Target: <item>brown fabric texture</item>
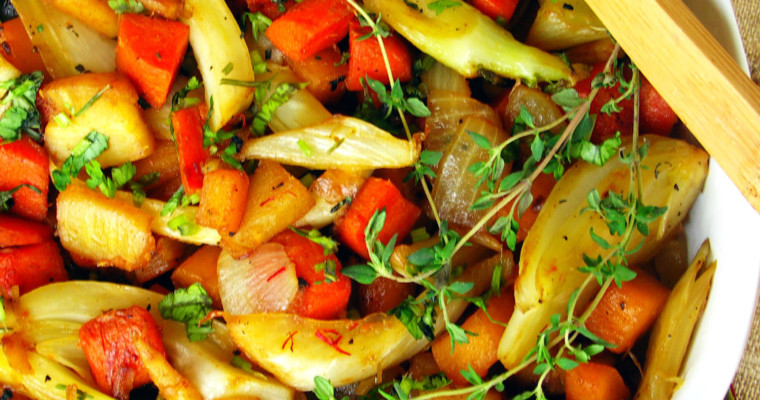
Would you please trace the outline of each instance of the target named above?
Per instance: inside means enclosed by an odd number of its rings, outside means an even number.
[[[755,316],[749,340],[733,383],[734,394],[737,400],[747,400],[760,399],[760,308],[756,302]],[[760,84],[760,27],[758,23],[760,19],[760,0],[732,0],[741,34],[747,55],[752,77],[755,82]]]

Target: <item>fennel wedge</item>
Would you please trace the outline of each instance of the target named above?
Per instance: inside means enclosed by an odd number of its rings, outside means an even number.
[[[508,78],[519,79],[532,83],[539,81],[574,81],[573,75],[569,66],[559,58],[536,48],[519,43],[508,31],[467,3],[462,2],[456,7],[447,8],[438,14],[430,6],[435,0],[365,0],[364,4],[369,11],[382,16],[382,21],[386,22],[419,49],[445,65],[470,78],[478,76],[478,70],[487,70]]]
[[[599,253],[599,245],[591,238],[590,230],[613,244],[618,238],[612,238],[604,221],[594,212],[581,212],[587,205],[587,194],[594,189],[604,196],[610,191],[627,193],[630,174],[629,166],[616,157],[601,167],[579,161],[568,170],[552,191],[523,245],[519,268],[520,272],[515,285],[516,309],[501,340],[498,353],[500,361],[509,369],[519,364],[534,346],[538,335],[549,323],[553,314],[566,314],[568,301],[575,290],[580,288],[587,275],[577,269],[585,265],[583,255],[594,257]],[[657,251],[661,243],[676,231],[699,192],[706,177],[708,165],[707,153],[682,141],[654,135],[645,135],[643,139],[650,142],[649,154],[642,161],[641,175],[643,203],[649,205],[668,208],[664,215],[649,225],[650,233],[647,237],[635,232],[629,248],[641,245],[638,251],[628,256],[628,263],[634,266],[651,258]],[[600,287],[593,282],[579,297],[577,309],[583,309]],[[622,151],[631,146],[624,143]]]

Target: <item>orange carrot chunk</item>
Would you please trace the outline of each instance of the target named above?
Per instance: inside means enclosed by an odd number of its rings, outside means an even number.
[[[472,0],[472,5],[484,14],[495,20],[505,23],[509,22],[513,15],[520,0]]]
[[[655,321],[669,295],[669,290],[653,277],[641,271],[637,271],[637,276],[634,280],[622,283],[622,288],[612,284],[604,294],[600,302],[586,321],[586,327],[593,333],[605,340],[616,345],[611,351],[619,354],[628,351],[639,337],[647,331]]]
[[[19,286],[20,295],[36,288],[53,282],[64,281],[68,279],[68,275],[65,269],[58,245],[51,239],[38,244],[4,249],[0,250],[0,287],[4,294],[8,294],[13,286]]]
[[[283,245],[289,259],[294,263],[297,277],[306,285],[300,287],[291,305],[292,311],[301,316],[319,319],[332,319],[338,317],[346,308],[351,292],[351,283],[349,278],[340,273],[341,265],[337,258],[334,254],[325,255],[322,246],[290,230],[285,230],[274,237],[271,241]]]
[[[630,393],[619,372],[613,367],[608,365],[591,362],[587,364],[580,364],[575,368],[566,372],[565,379],[565,391],[567,400],[625,400],[630,398]]]
[[[29,37],[20,18],[16,18],[3,22],[0,26],[0,53],[21,72],[25,74],[31,73],[35,71],[45,71],[45,67],[42,59],[38,51],[36,50]]]
[[[116,55],[116,61],[117,69],[125,75],[133,82],[140,93],[153,108],[160,108],[165,102],[180,65],[184,58],[189,39],[189,27],[181,22],[173,21],[131,13],[125,13],[120,17]]]
[[[52,238],[53,228],[49,225],[42,223],[30,221],[6,215],[0,215],[0,248],[38,244]]]
[[[79,332],[80,346],[84,352],[90,365],[94,378],[102,390],[122,400],[129,398],[129,393],[132,389],[151,382],[148,372],[139,357],[135,344],[135,339],[140,338],[165,357],[165,351],[158,326],[149,312],[142,308],[135,306],[126,309],[112,310],[87,322],[81,327]]]
[[[349,50],[350,54],[348,75],[346,79],[346,88],[351,91],[358,91],[363,89],[360,80],[366,80],[368,77],[386,84],[390,82],[377,38],[365,36],[371,33],[371,27],[361,27],[358,22],[353,22],[350,29],[349,42]],[[405,41],[400,36],[392,35],[383,39],[386,52],[394,79],[406,82],[412,79],[412,65],[410,53]]]
[[[231,169],[219,169],[204,175],[200,196],[199,211],[197,218],[198,224],[216,229],[223,234],[231,232],[236,232],[240,225],[245,209],[249,185],[249,177],[242,171]]]
[[[500,295],[489,298],[486,306],[488,315],[480,308],[462,324],[462,328],[466,331],[477,334],[473,336],[468,335],[469,343],[461,344],[456,344],[452,353],[450,335],[446,333],[440,336],[433,342],[432,353],[438,365],[455,384],[462,385],[468,385],[467,380],[461,375],[460,370],[467,370],[470,366],[481,377],[485,376],[492,365],[498,360],[497,353],[499,343],[506,327],[502,325],[508,322],[514,310],[514,295],[512,287],[506,287]],[[493,322],[489,319],[488,314],[496,321],[502,324]]]
[[[321,103],[334,103],[340,99],[346,91],[345,82],[348,71],[348,64],[342,61],[342,53],[335,47],[330,47],[300,62],[289,62],[290,66],[299,78],[304,81],[309,83],[306,89],[316,97]]]
[[[350,21],[354,18],[350,6],[343,0],[304,0],[294,6],[279,18],[275,20],[265,32],[270,41],[289,58],[295,61],[302,61],[324,49],[336,44],[348,33]]]
[[[355,252],[368,260],[369,255],[365,239],[365,229],[370,219],[375,212],[385,209],[386,213],[385,223],[378,235],[378,240],[385,244],[396,234],[399,241],[407,235],[421,214],[420,208],[403,197],[398,189],[390,181],[372,177],[366,181],[349,207],[343,218],[336,222],[335,233],[338,238]]]
[[[203,147],[203,126],[205,118],[205,106],[199,105],[172,112],[171,119],[176,140],[182,183],[187,194],[193,194],[200,190],[203,184],[204,175],[201,169],[204,162],[209,158],[209,151]]]
[[[0,191],[10,191],[21,185],[30,185],[38,189],[39,193],[27,187],[22,187],[13,193],[13,206],[10,212],[34,220],[43,220],[47,213],[47,199],[49,184],[48,172],[49,164],[48,157],[44,149],[28,137],[24,136],[20,140],[0,145]]]

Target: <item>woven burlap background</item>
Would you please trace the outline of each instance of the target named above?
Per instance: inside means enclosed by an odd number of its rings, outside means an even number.
[[[760,399],[760,307],[756,306],[755,315],[751,335],[734,381],[734,391],[737,400],[751,400]],[[732,0],[747,54],[753,80],[760,85],[760,25],[760,0]]]

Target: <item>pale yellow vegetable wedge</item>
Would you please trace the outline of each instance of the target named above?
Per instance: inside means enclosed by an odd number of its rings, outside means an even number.
[[[253,88],[236,85],[222,85],[222,79],[227,79],[251,82],[255,79],[249,52],[236,20],[223,0],[185,0],[185,11],[191,16],[179,19],[190,27],[189,40],[204,82],[206,103],[210,105],[213,98],[213,107],[209,125],[212,130],[216,131],[223,127],[232,116],[247,109],[253,100]]]
[[[104,310],[126,308],[134,305],[148,308],[161,329],[168,360],[173,368],[200,392],[203,399],[235,398],[288,399],[294,398],[294,391],[271,378],[259,373],[250,373],[234,367],[230,363],[235,347],[225,326],[214,321],[214,332],[207,339],[197,342],[188,342],[184,325],[161,318],[157,304],[164,297],[160,294],[136,287],[93,281],[71,281],[42,287],[23,296],[17,302],[5,304],[7,313],[6,326],[13,332],[19,332],[31,346],[26,355],[32,368],[32,373],[23,373],[11,366],[4,351],[0,348],[0,381],[33,398],[66,399],[65,389],[59,389],[56,385],[73,385],[92,396],[96,400],[112,398],[100,392],[95,384],[91,384],[62,365],[76,365],[76,370],[90,370],[81,350],[67,356],[65,351],[57,351],[59,362],[38,353],[41,344],[52,348],[54,343],[65,343],[78,340],[78,330],[83,323],[101,314]]]
[[[693,262],[678,282],[671,293],[651,333],[644,371],[643,379],[635,396],[635,400],[648,400],[667,399],[671,397],[676,388],[682,363],[685,357],[695,325],[704,310],[716,266],[714,261],[703,271],[710,248],[709,243],[705,242],[698,252]]]
[[[456,7],[445,8],[438,16],[429,6],[435,0],[364,0],[364,6],[372,12],[382,16],[382,21],[387,23],[423,52],[431,56],[443,64],[470,78],[477,76],[480,69],[487,70],[508,78],[521,79],[527,82],[568,80],[572,81],[573,77],[569,66],[557,57],[536,48],[522,44],[513,38],[509,32],[468,4],[460,1]],[[416,4],[416,8],[410,7],[408,3]]]
[[[499,345],[498,355],[501,362],[509,369],[520,363],[536,342],[538,334],[548,325],[550,317],[555,313],[565,314],[567,302],[574,291],[579,288],[587,275],[577,269],[584,266],[583,253],[593,258],[604,252],[590,237],[590,229],[613,244],[620,238],[611,239],[605,223],[594,212],[581,212],[587,205],[587,195],[594,188],[603,196],[609,191],[628,192],[630,171],[616,156],[601,168],[580,161],[568,169],[551,193],[523,245],[520,262],[520,272],[515,285],[516,308]],[[666,214],[649,225],[651,235],[644,237],[637,232],[631,240],[631,249],[644,241],[641,249],[628,257],[629,263],[635,265],[647,260],[655,254],[662,242],[674,233],[701,189],[707,173],[708,163],[707,153],[682,141],[653,135],[647,135],[643,138],[651,143],[648,156],[642,162],[642,180],[643,202],[647,205],[668,207]],[[590,298],[599,288],[593,284],[580,296],[577,309],[583,309]]]
[[[135,342],[135,347],[138,353],[138,355],[150,377],[151,381],[158,387],[160,395],[167,400],[202,400],[202,396],[192,384],[175,370],[162,354],[147,343],[143,339],[138,337]]]
[[[526,44],[540,48],[547,51],[560,50],[599,39],[605,38],[609,36],[606,29],[584,0],[566,0],[560,1],[546,0],[543,1],[528,35]]]
[[[74,17],[95,31],[109,38],[115,38],[118,33],[118,24],[119,18],[115,11],[109,6],[107,1],[99,0],[42,0],[47,3],[64,12],[69,15]]]
[[[314,377],[320,376],[330,380],[336,386],[348,384],[376,375],[384,369],[402,362],[425,348],[429,343],[426,339],[415,340],[399,320],[387,314],[372,314],[360,320],[339,320],[327,321],[310,319],[290,314],[273,313],[236,316],[229,315],[225,317],[233,339],[249,358],[273,374],[283,382],[299,390],[306,391],[314,389]],[[501,263],[504,270],[511,270],[514,266],[510,252],[490,258],[468,268],[457,280],[475,283],[470,295],[478,294],[489,287],[494,266]],[[453,300],[446,305],[450,318],[456,321],[468,304],[460,300]],[[436,334],[444,328],[443,319],[439,317],[436,324]]]
[[[92,190],[78,182],[73,182],[58,197],[56,202],[57,208],[58,233],[64,248],[69,251],[77,264],[84,266],[113,266],[129,271],[146,266],[155,248],[155,241],[150,228],[151,216],[142,212],[129,202],[108,198],[98,191]]]
[[[303,166],[312,169],[339,169],[355,171],[382,168],[398,168],[412,165],[419,158],[420,147],[418,143],[396,138],[389,133],[367,122],[356,118],[336,115],[320,123],[295,130],[279,132],[259,138],[250,139],[243,145],[241,156],[247,159],[260,159],[273,160],[283,164]]]
[[[92,74],[80,75],[54,81],[42,87],[38,96],[38,103],[41,113],[50,120],[45,129],[45,147],[53,161],[60,166],[70,153],[93,129],[110,138],[108,148],[96,158],[103,167],[117,166],[129,161],[135,161],[148,156],[153,152],[155,144],[153,135],[142,117],[142,110],[138,103],[138,94],[130,82],[124,77],[115,73],[103,74]]]
[[[13,4],[24,24],[32,42],[39,52],[50,75],[55,79],[81,74],[86,71],[99,72],[111,72],[115,70],[115,59],[114,54],[117,41],[106,38],[77,19],[47,4],[42,0],[12,0]]]

